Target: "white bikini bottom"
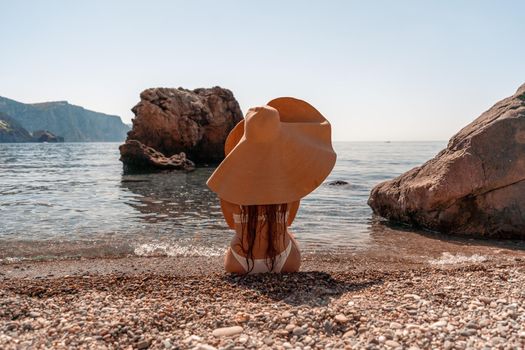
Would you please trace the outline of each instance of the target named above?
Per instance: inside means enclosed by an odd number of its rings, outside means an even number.
[[[250,274],[272,272],[276,273],[280,273],[290,253],[292,245],[291,239],[285,250],[276,256],[273,270],[270,271],[266,263],[268,259],[256,259],[250,260],[250,268],[253,261],[253,269],[248,273]],[[232,254],[239,263],[244,269],[246,272],[249,268],[246,258],[236,253],[234,249],[230,248]]]

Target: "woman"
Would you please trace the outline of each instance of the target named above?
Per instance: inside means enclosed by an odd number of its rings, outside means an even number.
[[[299,247],[294,237],[287,229],[294,220],[299,205],[299,201],[291,203],[267,205],[255,205],[241,206],[221,200],[221,207],[229,227],[235,230],[235,234],[230,243],[225,259],[225,271],[240,274],[266,272],[272,271],[277,272],[294,272],[299,270],[301,259]]]
[[[225,271],[241,274],[267,272],[293,272],[299,270],[301,256],[296,240],[287,228],[292,224],[298,210],[300,200],[319,186],[332,170],[337,158],[331,144],[331,128],[329,122],[313,107],[304,101],[288,97],[271,100],[267,105],[250,109],[244,120],[238,123],[230,133],[225,143],[225,158],[207,181],[207,185],[218,195],[226,222],[235,232],[225,259]]]

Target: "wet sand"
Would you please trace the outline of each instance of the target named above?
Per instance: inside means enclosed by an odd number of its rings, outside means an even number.
[[[301,271],[348,272],[406,270],[437,266],[453,266],[458,263],[475,263],[480,262],[507,263],[521,258],[525,259],[525,241],[493,240],[474,239],[426,232],[400,226],[375,223],[372,228],[369,240],[365,248],[359,249],[338,250],[334,252],[318,251],[303,252]],[[151,256],[143,257],[111,250],[110,246],[99,249],[86,257],[67,258],[83,251],[79,249],[74,241],[66,247],[57,244],[56,248],[72,253],[58,259],[37,261],[5,258],[16,248],[6,245],[0,249],[4,261],[0,260],[0,279],[23,278],[46,278],[95,274],[95,275],[117,273],[132,275],[148,273],[166,274],[180,276],[197,276],[219,274],[223,273],[223,256]],[[40,244],[32,243],[32,251],[38,251]],[[26,243],[18,249],[27,247],[30,243]]]

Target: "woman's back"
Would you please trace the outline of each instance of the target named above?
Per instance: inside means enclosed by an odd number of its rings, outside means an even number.
[[[286,227],[291,224],[299,206],[299,202],[275,205],[241,206],[221,201],[223,212],[230,227],[235,229],[235,234],[230,243],[230,249],[227,254],[225,264],[226,270],[231,272],[246,273],[297,271],[300,265],[300,252],[297,243]]]

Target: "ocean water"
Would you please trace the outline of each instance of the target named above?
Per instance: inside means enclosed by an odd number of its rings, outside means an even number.
[[[45,144],[30,143],[26,144],[0,144],[0,260],[26,258],[33,259],[138,255],[221,255],[233,234],[223,220],[217,198],[204,184],[214,168],[200,168],[190,173],[174,172],[133,175],[123,175],[117,143],[79,143]],[[326,181],[312,193],[303,199],[296,219],[291,227],[305,252],[345,252],[365,249],[374,243],[374,233],[378,223],[366,203],[371,189],[377,183],[394,177],[435,156],[445,146],[444,142],[334,142],[338,158],[335,168]],[[348,185],[334,186],[327,183],[334,180],[347,181]]]

